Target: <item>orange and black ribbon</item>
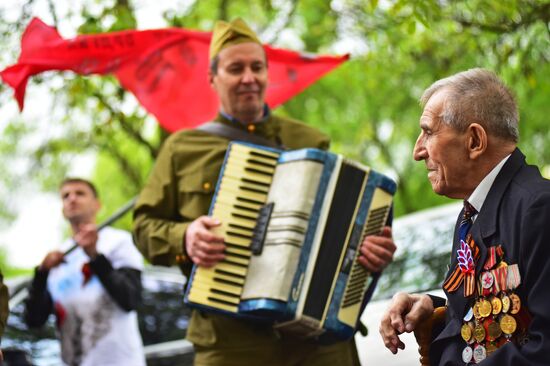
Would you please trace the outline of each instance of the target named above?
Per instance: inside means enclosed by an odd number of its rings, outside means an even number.
[[[457,258],[458,262],[453,272],[444,282],[443,287],[447,292],[455,292],[462,284],[464,281],[464,296],[468,297],[474,294],[476,285],[475,276],[475,264],[480,256],[480,251],[470,234],[465,241],[461,241],[461,248],[457,250]]]

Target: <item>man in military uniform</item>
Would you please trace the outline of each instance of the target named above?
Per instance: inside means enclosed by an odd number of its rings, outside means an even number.
[[[3,282],[3,276],[0,271],[0,341],[3,334],[5,328],[8,315],[9,311],[8,306],[8,291],[6,287]],[[0,363],[3,359],[3,355],[0,347]]]
[[[170,265],[178,263],[188,275],[193,264],[209,267],[224,258],[224,239],[210,230],[221,224],[218,220],[207,215],[229,139],[218,135],[196,129],[177,132],[165,141],[150,177],[137,202],[135,210],[134,234],[139,249],[153,264]],[[309,147],[327,149],[330,141],[326,135],[300,122],[272,115],[264,100],[267,83],[267,60],[261,42],[242,20],[238,19],[230,23],[220,21],[215,25],[210,50],[211,67],[208,80],[220,98],[220,111],[215,121],[264,140],[271,144],[293,149]],[[322,346],[312,341],[299,341],[282,337],[270,327],[217,314],[193,311],[186,337],[196,346],[195,365],[358,365],[358,360],[353,340]],[[360,262],[372,272],[380,272],[392,259],[395,248],[389,227],[385,227],[380,236],[369,237],[362,244]]]
[[[526,164],[525,157],[516,146],[519,136],[517,107],[512,94],[493,72],[481,69],[472,69],[435,82],[425,91],[421,99],[424,109],[420,122],[421,131],[413,152],[415,160],[425,160],[433,190],[438,194],[465,201],[465,206],[456,225],[449,271],[443,285],[447,298],[445,321],[439,328],[435,328],[429,352],[430,365],[467,365],[481,363],[485,365],[548,365],[550,346],[550,314],[548,310],[550,289],[550,264],[547,259],[550,252],[550,182],[541,176],[537,167]],[[381,323],[380,331],[386,346],[394,353],[405,347],[399,338],[399,333],[415,331],[430,319],[435,307],[446,305],[444,299],[426,295],[400,293],[395,296]]]

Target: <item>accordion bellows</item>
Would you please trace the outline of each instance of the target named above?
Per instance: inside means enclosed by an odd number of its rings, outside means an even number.
[[[226,238],[226,258],[212,268],[194,267],[185,299],[188,304],[206,310],[226,312],[235,316],[276,322],[277,329],[303,337],[312,337],[328,332],[339,338],[346,339],[353,335],[361,310],[366,290],[370,282],[370,275],[357,261],[360,246],[365,236],[378,233],[386,223],[396,185],[391,179],[367,167],[332,153],[316,149],[281,151],[249,144],[233,142],[229,145],[209,214],[223,221],[217,232]]]

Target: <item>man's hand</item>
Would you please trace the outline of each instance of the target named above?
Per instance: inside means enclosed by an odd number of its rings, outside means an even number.
[[[381,272],[388,264],[392,262],[396,247],[392,237],[391,227],[385,225],[380,235],[375,235],[367,236],[361,245],[360,250],[361,254],[358,259],[359,263],[363,265],[369,272]]]
[[[185,246],[187,254],[194,263],[200,266],[207,267],[211,267],[221,260],[225,258],[224,252],[225,248],[223,237],[214,234],[211,229],[221,225],[221,221],[208,216],[201,216],[190,224],[187,229],[185,235]]]
[[[399,335],[405,332],[409,333],[415,330],[419,323],[429,318],[432,314],[434,310],[433,303],[430,297],[426,295],[409,294],[400,292],[394,295],[391,303],[382,318],[379,330],[385,345],[393,354],[397,353],[398,349],[405,349],[404,343],[399,339]]]
[[[49,252],[43,260],[39,268],[39,269],[44,271],[48,271],[55,267],[56,267],[62,263],[64,259],[64,255],[63,252],[59,251],[51,251],[53,252]]]
[[[74,237],[74,239],[76,242],[92,260],[98,256],[97,245],[98,235],[97,226],[94,224],[84,224],[78,228],[78,231]]]

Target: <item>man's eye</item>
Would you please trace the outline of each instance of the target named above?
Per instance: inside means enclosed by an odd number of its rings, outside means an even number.
[[[233,67],[228,69],[228,72],[232,74],[237,74],[241,72],[242,72],[242,68],[238,67]]]
[[[252,70],[255,72],[261,72],[264,68],[264,66],[262,64],[252,65]]]

